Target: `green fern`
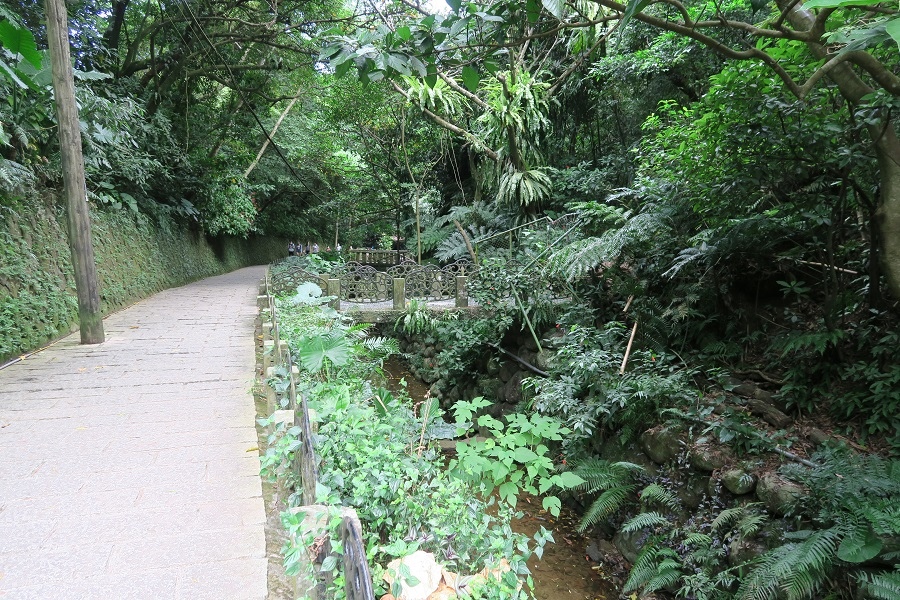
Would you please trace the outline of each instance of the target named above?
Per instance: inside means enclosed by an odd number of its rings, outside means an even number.
[[[622,462],[611,463],[598,459],[591,459],[578,465],[574,472],[585,481],[575,489],[591,494],[601,492],[600,496],[592,502],[583,516],[577,528],[582,531],[613,514],[625,506],[627,502],[633,498],[637,487],[633,480],[633,474],[644,469],[634,463]]]
[[[900,596],[900,566],[896,566],[894,571],[887,571],[879,573],[871,573],[863,572],[858,575],[857,580],[864,591],[871,597],[877,600],[897,600]]]
[[[608,517],[624,507],[628,500],[632,498],[637,487],[636,485],[623,485],[605,491],[595,500],[587,510],[579,523],[578,530],[582,532],[592,525]]]
[[[782,591],[788,600],[798,600],[810,598],[825,580],[835,561],[838,545],[845,532],[840,527],[812,532],[802,543],[788,543],[765,554],[760,561],[744,580],[736,593],[736,600],[775,600]]]
[[[632,592],[642,588],[648,593],[670,586],[677,582],[682,577],[681,564],[678,554],[672,549],[665,547],[661,547],[652,542],[648,542],[644,546],[638,556],[623,589],[624,593]]]
[[[769,519],[762,511],[762,504],[757,502],[722,510],[711,524],[711,532],[723,534],[733,529],[737,530],[742,538],[746,538],[755,535]]]
[[[644,529],[652,529],[666,525],[671,525],[670,519],[655,511],[640,513],[626,522],[620,527],[620,531],[626,533],[632,533]]]
[[[672,510],[676,510],[680,504],[679,500],[675,494],[659,485],[654,483],[649,485],[641,492],[640,497],[641,501],[649,504],[652,503],[660,504]]]
[[[611,228],[598,237],[592,237],[575,241],[561,248],[552,254],[548,261],[548,267],[553,273],[566,279],[572,281],[594,270],[619,261],[627,249],[634,248],[640,243],[649,242],[655,237],[662,235],[670,228],[664,213],[655,211],[652,206],[648,211],[630,217],[619,229]]]

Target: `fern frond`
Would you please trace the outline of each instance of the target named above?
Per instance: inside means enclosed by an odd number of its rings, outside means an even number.
[[[633,484],[614,487],[607,490],[596,499],[587,510],[579,523],[578,530],[582,532],[592,525],[609,516],[622,508],[630,498],[632,498],[637,486]]]
[[[690,532],[685,538],[683,542],[686,546],[705,547],[709,547],[712,543],[712,538],[708,535],[697,532]]]
[[[579,491],[591,493],[626,484],[632,481],[632,472],[643,471],[642,467],[633,463],[623,462],[611,463],[601,459],[590,459],[580,463],[573,471],[586,481],[575,489]]]
[[[623,589],[623,593],[628,593],[638,589],[653,578],[656,574],[657,560],[660,550],[656,544],[651,542],[647,542],[640,551],[630,572],[627,580]]]
[[[741,536],[745,538],[750,537],[759,532],[768,520],[768,516],[761,513],[759,514],[748,514],[741,518],[736,527]]]
[[[640,495],[641,501],[648,503],[655,503],[660,504],[672,510],[677,509],[680,503],[677,497],[670,491],[657,484],[653,483],[644,488]]]
[[[895,600],[900,597],[900,566],[893,571],[888,571],[877,573],[871,573],[863,572],[858,575],[857,579],[862,589],[871,597],[877,600]]]
[[[664,547],[660,547],[652,542],[648,542],[644,546],[636,559],[623,590],[624,594],[642,588],[649,593],[672,585],[678,581],[682,575],[680,558],[674,550]]]
[[[789,543],[768,552],[743,581],[736,594],[737,600],[774,600],[780,591],[784,592],[789,600],[799,600],[811,597],[825,579],[827,573],[835,561],[838,545],[843,534],[842,528],[838,527],[826,530],[815,531],[801,543]]]
[[[711,531],[714,533],[723,533],[729,531],[733,528],[737,528],[744,536],[751,535],[757,531],[753,529],[753,522],[758,519],[760,525],[767,519],[758,512],[762,504],[758,502],[754,502],[741,506],[734,507],[721,511],[711,524]],[[747,520],[747,524],[743,529],[739,524],[743,523]],[[745,528],[748,533],[743,532]]]
[[[657,574],[649,580],[644,587],[645,592],[650,593],[670,586],[676,583],[682,577],[681,563],[674,558],[666,558],[657,565]]]
[[[644,529],[650,529],[670,524],[670,520],[661,514],[655,511],[651,512],[640,513],[623,524],[619,530],[625,533],[630,533]]]

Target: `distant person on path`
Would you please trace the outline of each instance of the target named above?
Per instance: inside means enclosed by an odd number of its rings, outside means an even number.
[[[296,247],[293,241],[291,241],[288,246],[288,252],[289,256],[294,256],[296,251]]]
[[[339,253],[342,251],[342,247],[340,243],[337,243],[335,249],[335,251]]]
[[[318,253],[319,251],[319,247],[318,243],[314,243],[313,246],[312,252],[314,253]]]

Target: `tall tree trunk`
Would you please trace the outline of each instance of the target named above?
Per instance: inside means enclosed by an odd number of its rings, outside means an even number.
[[[889,290],[895,299],[900,299],[900,141],[897,137],[893,123],[887,122],[882,132],[871,132],[875,139],[875,147],[879,165],[881,202],[876,212],[878,222],[881,247],[881,259]],[[876,285],[877,281],[869,284]]]
[[[883,122],[867,126],[878,162],[880,182],[880,201],[876,212],[881,246],[880,256],[889,291],[894,298],[900,300],[900,145],[893,120],[886,115]],[[875,90],[859,77],[847,62],[831,70],[828,76],[837,86],[841,94],[852,105],[860,104],[863,98]],[[801,31],[810,29],[815,21],[813,14],[798,3],[788,12],[788,20],[794,28]],[[806,43],[815,58],[822,59],[828,55],[825,47],[819,43]],[[788,8],[789,0],[778,0],[777,4],[783,9]],[[879,285],[879,281],[870,281],[870,285]]]
[[[69,48],[67,14],[62,0],[45,0],[48,42],[51,58],[53,84],[58,120],[64,188],[67,203],[69,243],[72,257],[78,302],[81,338],[83,344],[102,343],[105,339],[100,305],[99,290],[91,238],[90,218],[86,195],[86,188],[80,128],[74,92],[74,82]]]

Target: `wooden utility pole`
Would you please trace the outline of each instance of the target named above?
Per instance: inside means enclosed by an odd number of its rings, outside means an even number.
[[[78,303],[81,338],[81,344],[101,343],[105,340],[100,304],[98,281],[91,238],[90,218],[86,195],[86,188],[80,128],[74,91],[74,78],[69,46],[67,13],[63,0],[45,0],[48,44],[51,58],[52,76],[58,120],[64,190],[67,202],[69,244],[73,263]]]

